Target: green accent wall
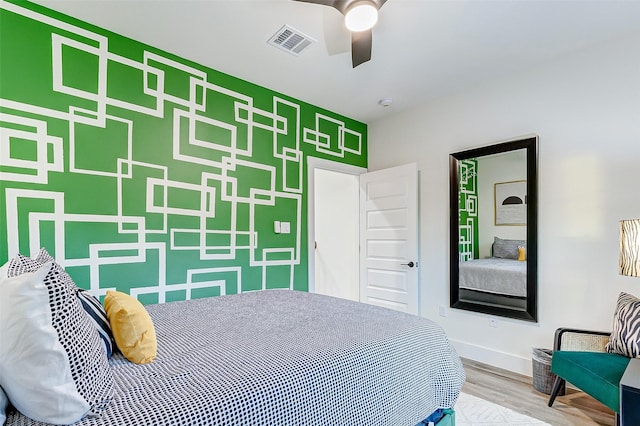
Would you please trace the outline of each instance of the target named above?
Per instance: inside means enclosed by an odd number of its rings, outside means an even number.
[[[478,202],[478,159],[460,160],[458,173],[459,177],[459,253],[460,261],[465,261],[479,258]]]
[[[110,288],[132,294],[145,304],[274,288],[307,289],[307,156],[317,157],[363,167],[367,167],[367,128],[365,124],[228,75],[31,3],[14,0],[0,4],[0,264],[19,253],[31,256],[44,246],[81,286],[101,296]],[[274,221],[290,222],[290,234],[275,234]]]

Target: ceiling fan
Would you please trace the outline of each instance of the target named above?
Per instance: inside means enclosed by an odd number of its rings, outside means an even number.
[[[372,28],[377,21],[378,10],[383,6],[386,0],[294,0],[297,1],[319,4],[333,7],[345,16],[345,25],[351,32],[351,40],[352,62],[353,68],[371,59],[372,37]]]

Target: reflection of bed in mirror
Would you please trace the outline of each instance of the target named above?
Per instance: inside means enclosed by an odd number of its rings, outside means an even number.
[[[460,300],[495,306],[506,306],[512,308],[526,310],[527,274],[527,262],[513,259],[491,257],[489,258],[468,260],[459,263],[459,282]]]
[[[450,307],[537,322],[537,136],[533,135],[495,144],[452,153],[450,159]],[[477,263],[490,263],[487,258],[498,258],[511,260],[503,263],[510,264],[521,270],[518,279],[510,279],[513,288],[496,287],[504,284],[505,267],[491,273],[501,275],[474,284],[467,276],[483,273],[461,271]],[[501,207],[513,194],[524,202],[525,211],[520,211],[519,219],[505,220]],[[468,259],[484,259],[470,264]],[[516,184],[519,191],[511,191]],[[465,260],[469,265],[461,265]]]

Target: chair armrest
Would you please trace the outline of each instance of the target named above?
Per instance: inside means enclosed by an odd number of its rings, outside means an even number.
[[[568,328],[558,328],[555,333],[554,342],[554,350],[584,351],[595,352],[605,352],[605,347],[609,340],[611,332],[576,329]]]

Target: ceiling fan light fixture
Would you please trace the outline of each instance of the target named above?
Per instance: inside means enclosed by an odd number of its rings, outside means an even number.
[[[371,29],[377,22],[378,18],[378,10],[375,3],[366,0],[356,2],[345,12],[345,24],[348,29],[353,32],[358,32]]]

